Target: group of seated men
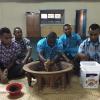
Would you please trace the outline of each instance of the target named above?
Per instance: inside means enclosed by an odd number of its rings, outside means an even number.
[[[23,65],[29,62],[30,62],[31,58],[30,60],[32,49],[32,47],[29,39],[23,37],[22,30],[20,27],[15,27],[14,29],[14,33],[13,31],[14,38],[12,38],[12,35],[10,29],[6,27],[4,27],[0,29],[0,81],[3,83],[7,83],[8,81],[8,79],[10,79],[18,77],[23,75],[24,73],[23,68],[22,70]]]
[[[39,58],[40,62],[44,65],[45,63],[48,59],[55,62],[62,60],[61,58],[62,58],[67,62],[72,63],[74,66],[75,71],[78,75],[79,71],[79,65],[80,61],[84,60],[88,60],[97,61],[99,64],[100,62],[100,26],[97,24],[91,24],[89,27],[88,31],[89,37],[84,40],[81,39],[80,35],[74,32],[72,32],[72,26],[68,24],[66,24],[63,26],[63,30],[64,32],[61,36],[57,37],[57,35],[55,32],[51,32],[45,37],[38,41],[37,46],[37,51]],[[11,33],[11,31],[7,28],[5,27],[0,29],[0,80],[3,84],[4,83],[9,80],[6,79],[9,79],[14,78],[23,74],[24,74],[24,71],[22,69],[23,65],[31,61],[32,47],[31,43],[29,42],[31,41],[26,38],[23,38],[22,33],[22,29],[18,27],[14,28],[14,33],[13,31],[14,37],[13,39]],[[7,77],[4,77],[5,76]]]
[[[58,58],[62,56],[66,61],[73,64],[74,65],[75,73],[75,74],[79,75],[80,68],[79,67],[80,61],[84,60],[88,60],[88,61],[92,60],[93,61],[98,61],[96,62],[100,63],[100,26],[97,24],[92,24],[89,26],[88,33],[89,37],[84,40],[81,39],[80,35],[74,32],[72,32],[72,28],[71,25],[67,24],[66,23],[63,27],[63,29],[64,33],[60,36],[58,38],[55,32],[48,33],[47,37],[46,37],[40,40],[37,44],[37,49],[39,56],[41,62],[44,63],[45,63],[47,59],[50,59],[54,61],[58,61],[59,63],[59,59]]]

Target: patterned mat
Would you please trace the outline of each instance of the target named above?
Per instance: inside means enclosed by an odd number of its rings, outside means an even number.
[[[6,87],[6,85],[0,84],[0,88],[1,86],[0,90],[3,90],[0,93],[0,100],[100,100],[100,87],[97,89],[84,89],[80,84],[79,78],[77,77],[73,77],[71,83],[72,84],[65,89],[66,90],[56,89],[45,88],[41,91],[37,91],[36,89],[36,85],[33,86],[33,88],[30,88],[27,83],[27,79],[26,78],[18,80],[13,80],[10,82],[19,82],[23,84],[22,94],[18,97],[19,96],[15,97],[11,97],[10,98],[9,93],[7,93],[5,89]]]
[[[32,93],[31,98],[35,98],[33,97],[36,96],[39,98],[37,99],[36,100],[100,100],[100,87],[96,89],[87,89],[83,88],[80,84],[80,80],[79,77],[73,77],[71,81],[71,82],[70,86],[66,86],[68,87],[64,90],[60,89],[55,89],[45,88],[41,91],[37,92],[35,89],[35,84],[34,86],[32,90],[33,90]],[[31,100],[35,100],[36,99],[29,99]]]

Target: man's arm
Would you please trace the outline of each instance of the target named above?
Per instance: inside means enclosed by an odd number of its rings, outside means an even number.
[[[44,43],[45,39],[41,39],[37,44],[37,50],[40,62],[41,61],[44,65],[44,63],[46,60],[44,56],[45,43],[45,41]]]
[[[6,65],[3,66],[8,70],[12,67],[13,67],[14,64],[16,60],[14,57],[13,60],[12,58],[10,64]]]
[[[85,60],[89,60],[90,59],[89,55],[85,54],[86,51],[85,50],[86,45],[85,47],[86,40],[84,40],[80,45],[79,47],[77,56],[79,57],[80,61]]]
[[[86,40],[85,40],[79,45],[78,52],[79,53],[84,53],[85,51],[85,44]]]
[[[25,58],[23,59],[22,64],[28,63],[27,62],[32,53],[32,48],[27,48],[27,52]]]
[[[25,38],[24,40],[27,50],[25,57],[22,61],[22,65],[23,64],[27,63],[28,60],[30,56],[31,58],[32,50],[32,45],[29,39]]]
[[[39,57],[39,59],[44,65],[44,63],[46,60],[43,55],[43,52],[42,51],[38,53]]]

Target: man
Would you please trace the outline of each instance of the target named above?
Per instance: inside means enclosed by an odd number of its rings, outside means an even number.
[[[86,60],[97,61],[99,64],[100,62],[100,37],[99,39],[100,35],[100,26],[97,24],[91,24],[89,27],[89,32],[88,30],[89,36],[89,38],[88,38],[81,43],[79,47],[78,54],[79,52],[78,56],[80,61],[82,60]]]
[[[82,42],[79,47],[77,56],[76,57],[75,62],[74,62],[76,66],[75,67],[75,73],[78,75],[80,75],[80,61],[98,61],[96,62],[100,63],[100,40],[99,36],[100,32],[100,26],[97,24],[91,24],[89,27],[88,34],[89,32],[89,37]]]
[[[22,74],[21,71],[22,67],[16,63],[18,59],[16,58],[18,57],[20,53],[20,49],[19,45],[14,42],[12,42],[12,36],[10,30],[8,28],[4,27],[5,28],[1,28],[0,31],[1,38],[0,43],[0,80],[2,83],[6,83],[9,78],[14,78]]]
[[[47,35],[48,36],[40,40],[37,44],[37,50],[39,57],[40,60],[43,64],[49,59],[56,62],[57,60],[59,62],[58,58],[59,60],[61,56],[65,59],[67,60],[67,57],[66,59],[63,53],[63,47],[62,42],[57,39],[57,36],[55,32],[51,32]]]
[[[21,49],[21,53],[19,57],[19,58],[21,62],[19,62],[23,65],[31,61],[32,59],[31,60],[32,47],[29,39],[25,38],[21,35],[24,35],[22,33],[22,29],[19,27],[15,27],[14,29],[14,33],[13,33],[15,37],[13,38],[13,42],[14,41],[18,44],[20,45]]]
[[[62,69],[63,65],[62,67],[60,62],[62,59],[66,61],[68,60],[64,54],[63,51],[63,46],[62,42],[58,39],[56,34],[55,32],[51,32],[47,35],[48,36],[40,40],[39,41],[37,44],[37,51],[39,56],[40,62],[45,66],[43,66],[39,68],[38,66],[37,70],[53,71],[57,71]],[[52,83],[53,83],[52,86],[56,87],[60,85],[61,77],[54,77],[54,79]],[[53,80],[48,80],[51,81]],[[43,85],[45,82],[44,80],[44,82]]]
[[[77,33],[73,32],[72,33],[72,29],[71,25],[67,24],[66,23],[63,27],[63,29],[64,33],[59,37],[59,40],[61,40],[63,44],[64,50],[65,55],[68,57],[71,62],[72,62],[72,61],[75,57],[78,51],[78,48],[81,42],[81,38]]]

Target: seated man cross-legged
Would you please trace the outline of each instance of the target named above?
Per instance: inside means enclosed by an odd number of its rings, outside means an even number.
[[[19,43],[19,45],[21,49],[21,54],[19,56],[20,62],[18,63],[21,63],[23,65],[29,62],[31,62],[32,58],[31,57],[32,52],[32,48],[30,40],[24,37],[23,36],[22,29],[19,27],[15,27],[14,29],[14,33],[13,33],[15,37],[13,38],[13,42],[14,40],[18,45]]]
[[[22,66],[21,65],[17,63],[18,58],[16,58],[20,55],[21,51],[20,46],[16,43],[12,41],[12,36],[10,30],[8,28],[4,27],[5,28],[1,28],[0,31],[1,40],[0,41],[0,80],[2,83],[6,83],[8,79],[15,78],[21,75],[22,75],[21,70],[22,70]]]
[[[97,24],[91,24],[89,27],[89,32],[88,30],[89,36],[89,37],[82,42],[79,47],[77,59],[77,66],[78,64],[77,68],[78,66],[77,70],[78,72],[76,73],[79,73],[79,65],[80,61],[84,61],[82,60],[87,61],[85,60],[90,61],[95,61],[99,63],[100,63],[100,26]]]
[[[63,30],[64,32],[59,38],[59,40],[61,40],[63,44],[64,54],[65,52],[66,58],[67,56],[70,61],[71,62],[72,62],[77,54],[78,50],[78,48],[82,40],[81,39],[80,35],[78,33],[72,32],[72,28],[70,24],[66,24],[63,26]]]

